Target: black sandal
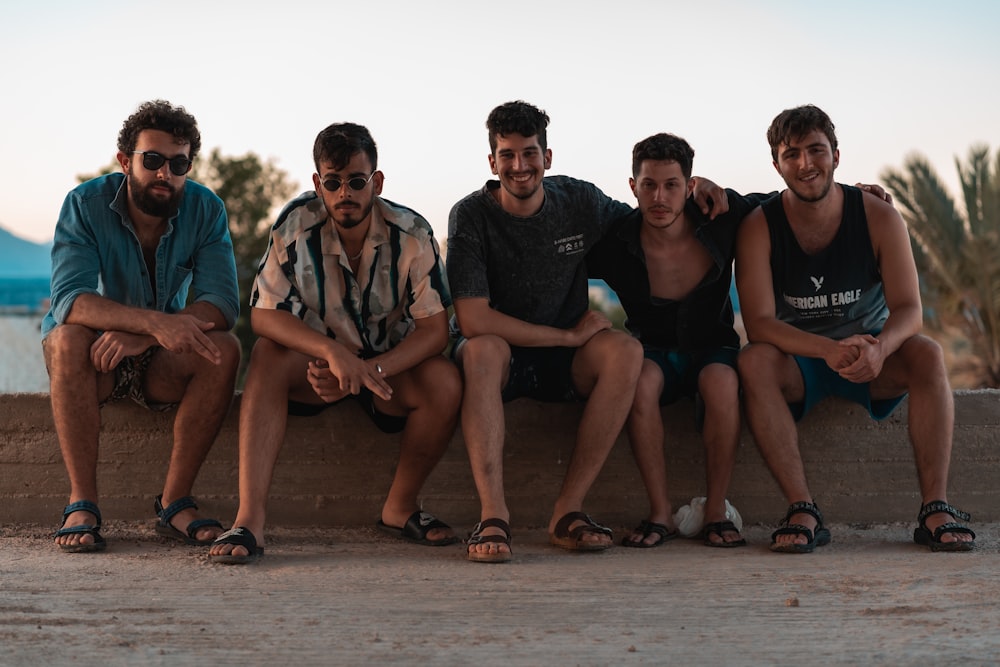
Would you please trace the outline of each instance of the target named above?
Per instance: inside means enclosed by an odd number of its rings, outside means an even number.
[[[780,523],[781,527],[774,531],[771,536],[772,542],[770,546],[770,551],[785,553],[812,553],[817,546],[824,546],[830,543],[831,537],[830,531],[824,527],[822,514],[815,502],[795,502],[789,506],[785,516]],[[790,519],[794,514],[804,513],[813,516],[817,522],[816,529],[812,530],[801,524],[789,524]],[[807,539],[806,544],[788,543],[776,543],[776,537],[782,535],[804,535]]]
[[[264,548],[259,546],[252,532],[247,527],[239,526],[226,531],[213,541],[212,545],[227,545],[242,546],[248,551],[248,555],[220,554],[214,555],[210,554],[210,560],[217,563],[228,564],[249,564],[261,558],[264,553]]]
[[[918,517],[918,527],[914,529],[913,539],[917,544],[927,546],[934,552],[963,552],[975,550],[975,533],[968,527],[955,521],[948,522],[938,527],[932,532],[926,525],[926,519],[931,515],[938,513],[946,513],[957,519],[967,522],[971,520],[971,515],[960,510],[941,500],[935,500],[923,505],[920,510]],[[946,533],[959,534],[968,534],[973,539],[966,541],[942,542],[940,538]]]
[[[681,534],[676,530],[672,530],[665,525],[644,519],[640,523],[633,531],[631,535],[626,536],[622,538],[621,545],[626,547],[639,548],[649,548],[658,547],[662,545],[666,542],[677,538]],[[660,537],[656,542],[650,543],[644,541],[654,534]],[[631,540],[632,535],[641,535],[640,541],[635,541]]]
[[[729,520],[709,523],[702,528],[701,536],[705,545],[718,548],[733,548],[746,546],[747,542],[733,522]],[[740,536],[739,540],[725,541],[724,536],[725,532],[733,532]],[[711,540],[709,536],[714,534],[718,536],[721,541],[717,542]]]

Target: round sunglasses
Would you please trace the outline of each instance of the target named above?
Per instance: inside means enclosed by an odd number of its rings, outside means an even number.
[[[190,170],[192,166],[192,161],[186,157],[182,156],[177,156],[169,158],[155,151],[133,151],[134,154],[142,155],[142,164],[145,169],[152,171],[159,170],[165,162],[169,164],[169,169],[172,174],[179,176],[187,174]]]

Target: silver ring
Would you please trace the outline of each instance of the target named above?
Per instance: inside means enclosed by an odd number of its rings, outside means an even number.
[[[383,373],[383,371],[381,367],[378,363],[376,363],[375,368],[378,374],[382,375]]]

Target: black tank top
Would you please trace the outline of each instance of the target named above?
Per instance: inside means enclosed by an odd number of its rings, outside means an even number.
[[[781,195],[761,204],[768,224],[771,246],[770,262],[772,273],[777,318],[802,330],[839,340],[854,334],[879,332],[888,316],[881,276],[872,245],[860,189],[836,183],[843,190],[844,200],[841,224],[832,242],[817,253],[809,255],[803,251],[792,231],[783,207]]]

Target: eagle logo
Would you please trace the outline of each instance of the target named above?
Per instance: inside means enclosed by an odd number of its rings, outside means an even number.
[[[822,287],[824,281],[824,277],[822,276],[818,278],[813,276],[809,276],[815,288],[815,291],[818,292]]]

